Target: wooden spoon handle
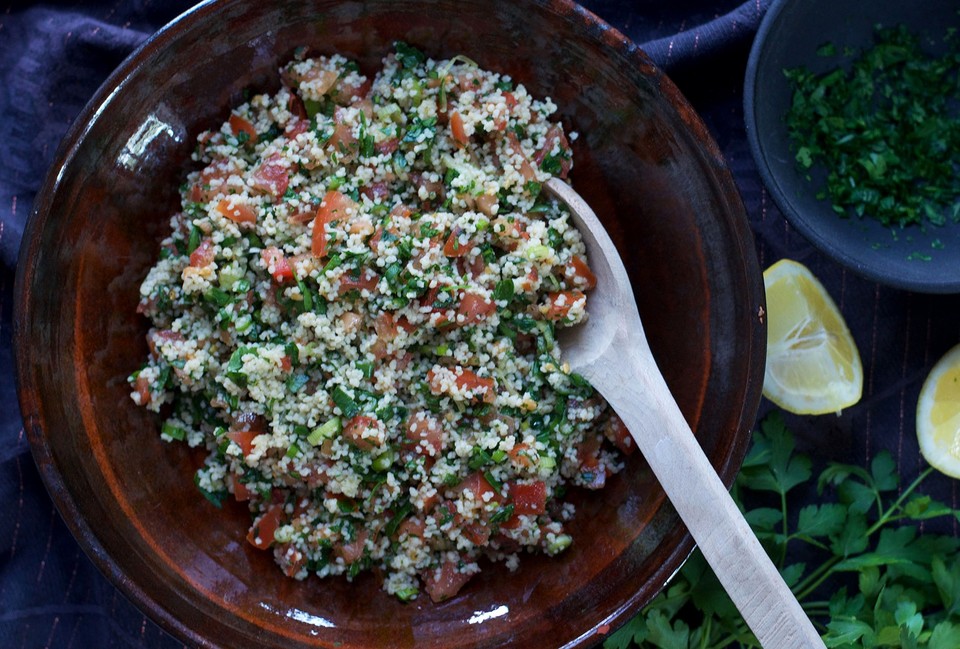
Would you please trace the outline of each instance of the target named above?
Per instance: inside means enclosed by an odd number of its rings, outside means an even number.
[[[646,367],[653,362],[637,352],[633,363],[623,363],[632,366],[632,376],[625,377],[617,394],[603,394],[631,432],[645,458],[726,591],[763,647],[767,649],[823,648],[824,644],[798,602],[763,549],[702,450],[657,368]]]

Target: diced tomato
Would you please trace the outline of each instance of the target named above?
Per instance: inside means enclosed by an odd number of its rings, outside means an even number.
[[[254,171],[252,175],[250,184],[252,188],[264,193],[272,194],[277,200],[285,194],[289,184],[288,168],[283,157],[279,152],[275,152],[262,161]]]
[[[252,494],[248,487],[235,476],[231,474],[227,477],[231,482],[233,494],[237,502],[245,502],[250,500]]]
[[[511,109],[518,105],[518,102],[512,92],[507,91],[503,92],[503,96],[508,109]]]
[[[498,206],[499,200],[497,196],[493,194],[487,194],[485,193],[475,198],[477,208],[484,214],[492,217],[495,213],[494,207]]]
[[[430,512],[436,506],[440,499],[440,495],[436,492],[422,499],[422,508],[418,507],[421,511],[426,512]]]
[[[545,513],[546,499],[547,496],[545,482],[537,480],[531,483],[515,483],[510,486],[509,493],[514,505],[514,515],[540,515]]]
[[[486,494],[492,494],[492,500],[503,500],[492,486],[481,471],[475,471],[467,476],[455,489],[461,493],[467,490],[472,492],[474,500],[482,502],[488,502],[485,498]]]
[[[369,185],[366,185],[359,190],[361,194],[375,202],[386,202],[386,200],[389,196],[389,183],[381,181],[379,182],[375,182]]]
[[[363,556],[365,544],[369,536],[368,530],[362,528],[358,530],[353,540],[347,543],[336,544],[333,549],[335,555],[343,559],[344,562],[349,565],[354,563]]]
[[[455,384],[460,390],[474,392],[474,399],[481,400],[486,403],[493,403],[496,398],[496,385],[493,378],[481,377],[471,370],[464,368],[460,368],[460,373],[455,375]],[[432,394],[440,394],[445,391],[445,387],[439,374],[432,368],[426,376]]]
[[[468,254],[475,244],[471,241],[461,242],[461,238],[462,230],[459,226],[455,226],[448,237],[444,245],[443,250],[444,255],[451,258],[457,258]]]
[[[525,182],[536,180],[536,174],[534,170],[523,151],[519,141],[516,135],[513,131],[507,131],[507,143],[508,147],[515,156],[519,156],[522,161],[519,170]]]
[[[397,533],[398,537],[405,534],[409,536],[416,536],[422,539],[424,538],[425,524],[422,518],[415,516],[404,519],[397,528]]]
[[[152,398],[150,390],[150,381],[144,376],[140,375],[139,374],[134,383],[134,388],[139,396],[141,406],[145,406],[149,404]]]
[[[271,274],[276,282],[281,283],[294,278],[294,274],[293,269],[283,252],[278,248],[274,246],[269,246],[261,251],[261,258],[264,264],[268,269],[272,268]]]
[[[392,313],[387,311],[383,311],[377,316],[374,322],[374,328],[378,338],[387,342],[393,341],[398,336],[398,328]]]
[[[636,448],[636,444],[630,432],[620,417],[616,413],[612,413],[604,431],[605,436],[622,452],[626,455],[632,454]]]
[[[234,442],[239,446],[244,457],[248,456],[252,452],[254,439],[260,435],[261,433],[257,431],[246,430],[248,431],[230,431],[226,433],[227,438]]]
[[[221,189],[222,183],[237,172],[235,163],[225,158],[214,162],[201,171],[198,181],[192,186],[189,199],[194,202],[208,202],[217,195],[224,193]]]
[[[248,205],[234,201],[228,198],[220,200],[216,208],[218,212],[226,218],[239,224],[252,223],[256,223],[257,219],[256,213],[254,209]]]
[[[426,191],[428,195],[432,195],[432,197],[423,202],[427,205],[441,204],[446,198],[444,184],[440,181],[431,181],[424,178],[423,174],[416,172],[411,172],[409,176],[411,183],[415,186],[418,191],[422,188]]]
[[[472,391],[476,390],[482,392],[481,400],[486,403],[493,403],[496,398],[496,392],[494,378],[489,378],[479,377],[476,373],[465,369],[461,375],[456,378],[456,385],[462,389]]]
[[[342,154],[351,154],[355,153],[356,138],[353,133],[353,128],[346,122],[346,114],[343,108],[337,107],[334,112],[333,120],[334,122],[334,131],[328,142],[328,144],[333,150]]]
[[[469,139],[465,131],[464,124],[461,116],[458,111],[452,111],[449,119],[452,136],[456,143],[461,147],[465,147],[468,143]]]
[[[340,283],[338,293],[341,295],[353,290],[366,290],[372,292],[376,287],[379,281],[379,277],[376,272],[368,268],[363,268],[358,276],[354,276],[353,272],[346,272],[340,278]]]
[[[318,207],[316,204],[307,203],[305,204],[301,204],[297,211],[287,217],[288,223],[304,224],[313,220],[316,215]]]
[[[294,92],[289,91],[288,110],[300,121],[307,120],[308,116],[302,99]]]
[[[474,521],[463,525],[461,534],[475,545],[480,546],[485,546],[489,541],[491,530],[485,523]]]
[[[395,137],[375,143],[375,149],[378,154],[391,154],[397,150],[399,146],[399,139]]]
[[[443,445],[443,428],[439,420],[430,414],[419,410],[409,416],[406,423],[406,438],[415,444],[416,452],[433,456],[439,454]]]
[[[507,453],[512,462],[522,467],[531,468],[534,463],[530,453],[533,453],[530,446],[524,443],[520,443],[514,445],[514,447]]]
[[[496,306],[493,302],[474,293],[465,292],[457,311],[458,316],[457,323],[460,326],[467,326],[480,323],[496,311]],[[459,316],[463,316],[462,322]]]
[[[554,124],[546,133],[544,146],[534,154],[534,160],[538,166],[541,166],[546,157],[552,152],[558,142],[560,147],[560,171],[557,175],[561,178],[566,178],[572,165],[571,158],[569,154],[570,147],[569,143],[560,126]]]
[[[396,319],[396,324],[398,328],[403,330],[408,333],[416,330],[417,326],[411,322],[406,316],[401,316]]]
[[[467,257],[461,257],[456,259],[455,264],[459,273],[463,275],[467,275],[472,279],[476,279],[485,272],[487,265],[482,255],[474,255]]]
[[[286,576],[292,578],[296,576],[307,562],[305,554],[294,546],[292,541],[278,546],[274,549],[276,561],[280,566]]]
[[[284,131],[288,139],[294,139],[301,134],[306,132],[309,130],[310,122],[306,119],[295,119],[290,121]]]
[[[250,121],[243,117],[235,114],[231,114],[229,121],[230,128],[235,136],[239,136],[241,132],[248,134],[248,141],[251,145],[256,143],[258,139],[258,136],[254,127]]]
[[[310,83],[312,91],[321,96],[326,94],[333,86],[339,77],[339,73],[333,70],[324,69],[318,66],[311,66],[302,74],[294,72],[291,65],[287,67],[292,72],[291,76],[297,82]]]
[[[164,330],[151,330],[148,334],[146,338],[151,357],[158,358],[158,347],[165,342],[174,341],[183,341],[184,337],[182,333],[166,329]]]
[[[279,526],[283,513],[283,506],[280,504],[272,504],[267,510],[251,527],[247,536],[247,541],[256,548],[263,550],[267,549],[275,542],[275,533]]]
[[[585,290],[590,290],[596,287],[596,277],[582,257],[578,255],[574,255],[571,260],[570,267],[564,272],[568,277],[572,276],[584,279],[586,283]]]
[[[341,220],[346,220],[349,216],[348,212],[356,210],[357,205],[352,199],[338,191],[333,190],[326,193],[316,214],[313,225],[311,251],[314,257],[321,258],[327,255],[327,240],[326,225],[331,222]]]
[[[457,567],[457,562],[446,561],[439,568],[429,569],[421,576],[426,590],[433,602],[437,603],[451,598],[456,595],[467,582],[471,579],[472,575],[458,572]]]
[[[190,254],[189,263],[190,267],[200,268],[208,266],[214,261],[215,257],[214,243],[209,239],[204,238],[199,244],[195,250]]]
[[[348,421],[342,430],[343,437],[358,449],[364,451],[369,451],[380,445],[379,437],[364,437],[364,433],[372,429],[377,430],[379,421],[376,418],[363,415],[357,415]]]
[[[564,291],[552,292],[548,294],[546,304],[540,308],[545,317],[554,321],[560,321],[567,317],[574,304],[585,298],[585,294],[579,290]]]
[[[426,307],[433,307],[436,303],[441,287],[438,285],[428,289],[420,299],[421,306]]]

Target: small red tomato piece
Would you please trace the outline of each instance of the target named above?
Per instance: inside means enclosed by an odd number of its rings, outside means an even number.
[[[247,133],[249,144],[254,144],[258,141],[258,136],[253,125],[250,121],[243,117],[235,114],[231,114],[229,121],[230,128],[235,136],[238,136],[242,133]]]
[[[289,183],[289,175],[287,165],[280,153],[273,153],[262,161],[254,171],[252,175],[250,184],[253,189],[272,195],[277,199],[281,198],[287,190]]]
[[[226,433],[227,438],[234,442],[239,446],[244,457],[248,456],[252,452],[254,439],[260,435],[261,433],[257,431],[231,431]]]
[[[510,486],[509,493],[514,505],[514,515],[540,515],[545,513],[546,499],[546,487],[544,482],[539,480],[531,483],[515,483]]]
[[[334,555],[341,557],[346,564],[353,564],[363,556],[366,541],[370,535],[367,529],[360,529],[352,541],[339,544],[334,547]]]
[[[571,260],[571,267],[566,272],[568,276],[571,274],[575,277],[583,278],[586,283],[585,290],[590,290],[596,287],[596,277],[582,257],[578,255],[574,255]]]
[[[540,308],[545,317],[554,321],[560,321],[567,317],[570,311],[575,304],[585,298],[585,294],[579,290],[564,291],[552,292],[548,294],[546,304]]]
[[[457,258],[468,254],[474,245],[471,241],[461,242],[461,238],[462,230],[459,226],[455,226],[448,237],[444,245],[443,250],[444,255],[451,258]]]
[[[214,261],[215,257],[214,243],[209,239],[203,239],[194,251],[190,254],[189,263],[190,267],[200,268],[208,266]]]
[[[446,561],[440,567],[427,570],[422,576],[425,589],[434,603],[449,599],[456,595],[460,590],[471,578],[473,574],[467,574],[457,571],[457,562]]]
[[[338,191],[334,190],[326,193],[316,214],[313,225],[311,251],[314,257],[321,258],[327,255],[327,240],[326,225],[331,222],[347,219],[351,210],[356,210],[357,205],[352,199]]]
[[[450,125],[453,138],[459,146],[464,147],[468,144],[469,139],[465,131],[464,124],[461,116],[458,111],[453,111],[450,115]]]
[[[275,533],[280,524],[281,519],[283,515],[283,506],[279,504],[272,504],[267,510],[251,527],[247,536],[247,541],[256,548],[263,550],[267,549],[275,542]]]
[[[419,410],[409,416],[406,423],[406,438],[415,444],[414,450],[418,453],[426,455],[435,456],[442,450],[443,442],[443,428],[440,422],[430,414]]]
[[[281,283],[294,278],[294,273],[292,267],[283,252],[278,248],[274,246],[270,246],[262,250],[261,255],[261,259],[273,277],[276,282]]]
[[[340,278],[340,283],[338,293],[342,295],[352,290],[361,290],[373,291],[376,287],[379,281],[379,277],[376,272],[368,268],[363,268],[357,277],[351,272],[344,273]]]
[[[256,223],[257,219],[256,212],[248,205],[241,203],[235,202],[228,198],[220,200],[216,208],[218,212],[226,218],[239,224],[252,223]]]
[[[493,302],[474,293],[466,292],[463,297],[457,311],[457,324],[460,326],[467,326],[480,323],[496,311],[496,306]],[[464,317],[462,322],[460,316]]]
[[[381,443],[378,436],[364,436],[368,431],[377,429],[378,420],[376,418],[363,415],[357,415],[348,421],[342,430],[343,437],[358,449],[364,451],[370,451]]]

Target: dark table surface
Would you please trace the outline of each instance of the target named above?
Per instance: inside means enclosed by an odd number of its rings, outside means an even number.
[[[0,648],[54,647],[181,647],[144,616],[100,575],[64,526],[40,481],[23,432],[16,402],[11,335],[14,266],[20,233],[36,191],[69,124],[106,76],[147,36],[192,4],[184,1],[116,0],[31,2],[26,0],[0,5],[0,365],[0,583]],[[935,361],[960,340],[960,296],[931,296],[891,289],[864,279],[824,257],[786,223],[762,185],[748,147],[743,124],[742,87],[749,47],[770,0],[592,0],[581,3],[640,44],[669,74],[700,113],[726,157],[747,208],[762,268],[786,256],[806,264],[823,282],[844,313],[862,355],[865,377],[863,401],[838,416],[786,417],[802,448],[821,461],[834,460],[863,464],[881,449],[891,451],[904,482],[908,482],[926,466],[918,452],[914,421],[916,401],[924,378]],[[957,482],[938,475],[928,482],[926,491],[957,508],[960,503]],[[764,400],[761,415],[773,407]],[[958,534],[956,519],[948,531]]]

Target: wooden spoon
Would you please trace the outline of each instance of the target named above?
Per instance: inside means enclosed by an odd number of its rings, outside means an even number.
[[[597,285],[590,296],[586,323],[562,330],[560,340],[563,357],[573,370],[585,377],[621,417],[648,463],[720,581],[764,649],[824,647],[823,642],[799,604],[764,551],[697,442],[667,386],[646,340],[628,275],[616,248],[593,211],[570,186],[555,177],[546,183],[546,189],[568,206],[585,242]]]

